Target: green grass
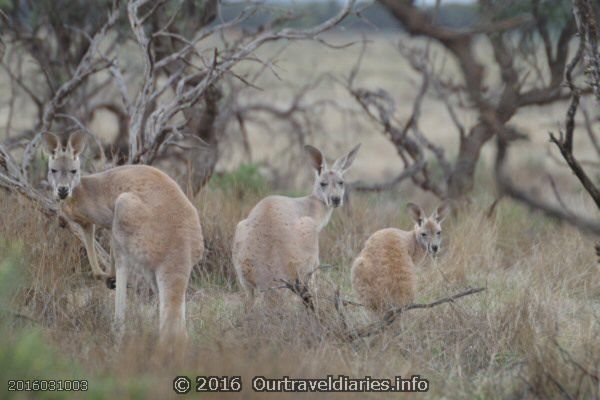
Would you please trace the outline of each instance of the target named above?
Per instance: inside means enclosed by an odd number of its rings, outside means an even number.
[[[17,311],[19,305],[15,303],[15,298],[25,283],[24,270],[28,268],[21,245],[15,244],[9,245],[4,242],[0,247],[1,260],[0,265],[0,381],[5,386],[9,380],[87,380],[88,390],[81,392],[37,391],[34,398],[49,399],[82,398],[101,399],[118,397],[130,399],[143,399],[147,397],[147,383],[142,379],[129,381],[124,384],[118,384],[112,376],[96,376],[92,379],[82,363],[50,343],[42,322],[33,319]],[[6,386],[2,398],[8,399],[17,398],[29,398],[33,392],[8,391]]]
[[[210,186],[221,190],[228,195],[233,195],[238,198],[250,195],[260,195],[266,193],[270,187],[265,178],[261,175],[259,165],[255,164],[240,164],[237,168],[230,172],[225,172],[214,176],[210,182]]]

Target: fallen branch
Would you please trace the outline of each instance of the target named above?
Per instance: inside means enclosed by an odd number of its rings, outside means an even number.
[[[425,309],[432,308],[439,305],[452,302],[457,299],[484,291],[487,288],[471,288],[463,292],[454,295],[450,297],[440,299],[431,303],[427,303],[423,304],[417,303],[410,304],[403,307],[390,309],[386,312],[381,320],[369,324],[364,327],[348,330],[345,315],[343,314],[342,305],[350,305],[364,307],[362,304],[340,298],[339,287],[336,291],[334,298],[320,297],[321,298],[333,302],[340,317],[344,333],[338,336],[348,341],[353,341],[357,339],[372,336],[383,332],[387,326],[391,325],[402,312],[417,309]],[[283,279],[279,279],[282,285],[273,287],[266,290],[283,289],[288,289],[301,298],[304,306],[315,313],[315,308],[312,295],[307,284],[302,282],[298,279],[292,283]],[[309,277],[316,271],[323,267],[317,267],[307,275]]]
[[[307,285],[303,283],[298,279],[293,283],[287,281],[282,279],[278,279],[277,281],[283,284],[280,286],[274,287],[269,289],[277,289],[286,288],[290,290],[301,298],[303,305],[309,309],[314,312],[315,310],[314,303],[310,292]]]
[[[367,325],[361,328],[354,329],[347,334],[346,340],[353,341],[359,338],[363,338],[375,335],[381,333],[388,326],[392,324],[399,315],[406,311],[417,309],[428,309],[443,304],[453,302],[459,298],[474,294],[484,291],[487,288],[472,288],[470,289],[447,298],[440,299],[431,303],[421,304],[415,303],[399,308],[394,308],[386,312],[381,320]]]

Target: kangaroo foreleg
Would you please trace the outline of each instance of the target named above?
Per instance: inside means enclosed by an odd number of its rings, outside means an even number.
[[[91,224],[83,227],[82,226],[84,234],[84,243],[86,251],[92,270],[93,277],[97,279],[106,279],[109,275],[105,273],[102,269],[99,264],[95,247],[94,243],[95,231],[95,225]]]

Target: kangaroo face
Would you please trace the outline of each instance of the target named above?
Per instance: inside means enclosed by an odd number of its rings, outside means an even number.
[[[335,161],[331,168],[328,167],[325,159],[320,150],[312,146],[307,145],[305,148],[309,155],[315,172],[315,179],[314,183],[313,194],[323,202],[326,206],[336,208],[343,205],[345,190],[343,175],[349,168],[352,164],[361,145],[359,144],[347,154],[341,157]]]
[[[48,180],[52,187],[54,195],[61,200],[70,196],[72,191],[80,182],[80,161],[78,157],[73,157],[64,150],[59,150],[56,156],[51,157],[48,164]]]
[[[442,242],[442,230],[441,223],[445,218],[449,211],[449,207],[447,203],[440,205],[432,215],[427,217],[425,213],[421,207],[412,203],[408,203],[408,208],[412,218],[415,222],[414,232],[415,232],[416,239],[420,246],[430,254],[435,255],[440,251]]]
[[[327,206],[336,207],[343,205],[344,192],[345,192],[343,175],[337,171],[327,170],[320,174],[315,181],[315,185],[314,192]]]
[[[427,250],[428,254],[436,254],[440,250],[442,241],[442,232],[441,225],[431,218],[427,218],[422,225],[416,225],[415,229],[417,240],[422,247]]]
[[[48,132],[43,134],[42,141],[44,152],[49,156],[48,169],[48,181],[52,187],[53,194],[58,200],[63,200],[71,196],[73,190],[80,182],[80,160],[79,156],[85,147],[85,138],[82,133],[78,132],[71,134],[68,140],[67,146],[62,146],[59,138],[53,134]]]

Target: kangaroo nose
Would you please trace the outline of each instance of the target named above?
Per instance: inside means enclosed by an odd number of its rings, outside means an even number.
[[[437,245],[432,245],[432,248],[433,252],[437,252],[439,248],[439,246]]]
[[[69,191],[68,187],[66,187],[62,186],[64,187],[59,187],[57,191],[58,195],[61,198],[59,199],[64,199],[68,196],[69,192]]]
[[[332,203],[335,207],[339,206],[341,201],[340,197],[332,197]]]

